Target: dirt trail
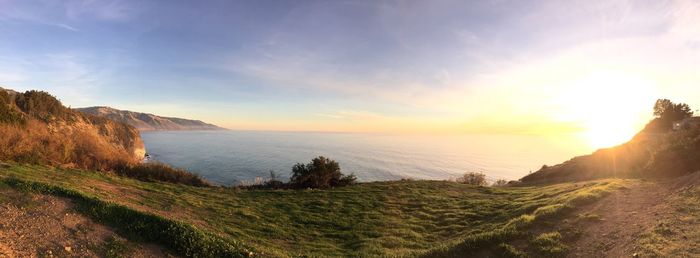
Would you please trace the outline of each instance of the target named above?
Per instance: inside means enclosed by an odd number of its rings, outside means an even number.
[[[628,188],[613,193],[597,202],[580,208],[578,214],[585,213],[600,217],[595,220],[583,220],[575,223],[574,227],[580,230],[580,236],[570,243],[570,257],[631,257],[640,251],[637,241],[640,235],[657,225],[659,221],[663,221],[673,216],[666,199],[672,191],[656,182],[637,182],[627,186]]]
[[[109,254],[136,257],[163,257],[168,255],[160,248],[155,246],[130,243],[116,234],[111,228],[93,222],[88,218],[75,212],[73,208],[73,203],[66,199],[43,195],[21,193],[10,189],[1,189],[0,194],[0,258],[9,257],[101,257]]]

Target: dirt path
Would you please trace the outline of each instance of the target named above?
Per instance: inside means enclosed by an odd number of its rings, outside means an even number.
[[[93,222],[88,218],[74,211],[72,202],[66,199],[43,195],[21,193],[10,189],[0,189],[0,257],[102,257],[106,256],[143,257],[163,257],[168,255],[158,246],[143,245],[129,242],[119,236],[110,228]]]
[[[673,215],[666,200],[671,192],[658,183],[648,182],[639,182],[626,186],[629,188],[617,191],[595,203],[577,209],[579,215],[584,214],[593,219],[579,220],[571,226],[579,230],[580,236],[570,243],[566,243],[571,247],[569,257],[631,257],[635,254],[640,252],[641,248],[637,241],[641,235],[655,227],[661,221],[666,220]]]

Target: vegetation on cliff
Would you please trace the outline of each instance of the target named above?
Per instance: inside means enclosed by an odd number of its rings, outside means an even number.
[[[108,170],[118,164],[130,164],[138,162],[142,159],[144,152],[144,147],[137,130],[124,124],[74,111],[64,106],[53,96],[45,92],[37,91],[29,91],[22,93],[0,89],[0,160],[9,160],[27,163],[101,170]]]
[[[21,163],[40,164],[68,168],[78,168],[102,171],[112,171],[120,175],[147,181],[160,181],[198,186],[209,186],[209,183],[197,175],[162,164],[141,164],[146,152],[138,130],[127,124],[104,117],[82,113],[63,106],[60,101],[48,93],[40,91],[29,91],[22,93],[0,88],[0,161],[12,161]]]
[[[687,126],[673,131],[673,123],[681,121],[692,116],[689,105],[681,103],[677,104],[665,99],[657,100],[654,109],[655,117],[644,129],[628,142],[616,147],[601,149],[592,154],[574,158],[561,164],[550,166],[544,166],[539,170],[522,178],[521,182],[529,184],[587,180],[600,178],[617,177],[673,177],[688,174],[700,170],[700,126]]]

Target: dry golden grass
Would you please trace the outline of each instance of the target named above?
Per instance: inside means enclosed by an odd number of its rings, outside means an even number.
[[[48,123],[34,119],[27,119],[25,123],[19,124],[0,123],[0,160],[11,160],[23,163],[39,164],[100,170],[106,170],[123,163],[133,163],[138,161],[138,157],[134,154],[136,149],[142,146],[137,132],[132,128],[120,128],[113,122],[107,121],[103,124],[93,124],[81,118],[71,124],[54,122]],[[119,130],[121,134],[131,136],[126,139],[115,136],[114,132]]]

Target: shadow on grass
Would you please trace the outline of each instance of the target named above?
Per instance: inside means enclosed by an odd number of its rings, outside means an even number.
[[[125,206],[103,201],[97,198],[89,196],[77,191],[41,183],[29,182],[14,178],[7,178],[2,180],[6,184],[21,191],[45,194],[68,198],[75,202],[77,210],[99,222],[113,227],[131,239],[158,243],[181,255],[188,257],[244,257],[253,256],[254,252],[240,243],[233,241],[228,241],[217,236],[200,230],[191,225],[129,208]]]

